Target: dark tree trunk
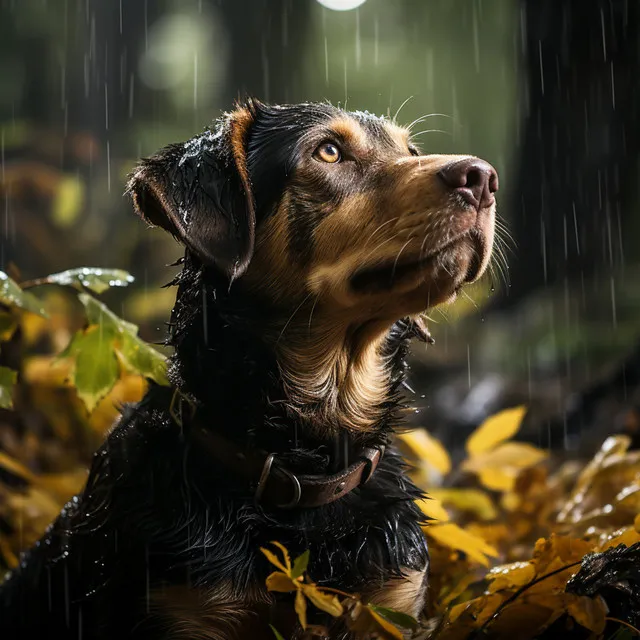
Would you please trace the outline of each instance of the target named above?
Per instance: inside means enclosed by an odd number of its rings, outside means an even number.
[[[524,119],[519,174],[510,191],[512,195],[509,211],[510,224],[517,246],[511,266],[511,287],[496,302],[497,306],[510,306],[535,289],[579,274],[608,273],[623,261],[625,248],[633,231],[640,232],[633,214],[637,199],[638,152],[640,147],[639,98],[640,61],[638,41],[640,4],[635,0],[522,0],[526,79],[521,96]]]

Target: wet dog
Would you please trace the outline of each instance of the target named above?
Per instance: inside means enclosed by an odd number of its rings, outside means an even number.
[[[347,112],[323,103],[272,107],[251,100],[222,117],[214,126],[186,143],[169,146],[140,164],[128,182],[134,208],[144,219],[172,234],[186,246],[168,341],[176,350],[168,367],[172,388],[153,386],[141,402],[127,408],[93,461],[88,483],[0,588],[0,636],[14,638],[271,638],[270,622],[287,637],[301,637],[288,595],[267,593],[264,581],[270,569],[258,548],[277,539],[295,554],[310,549],[309,577],[320,584],[357,592],[374,602],[418,616],[425,600],[428,553],[415,500],[422,495],[406,476],[403,462],[392,446],[393,429],[399,424],[406,355],[410,338],[427,339],[420,313],[453,299],[464,285],[477,279],[486,268],[492,251],[497,174],[489,164],[474,157],[421,155],[403,127],[365,112]],[[336,627],[330,637],[349,637]],[[317,623],[332,623],[318,613]]]

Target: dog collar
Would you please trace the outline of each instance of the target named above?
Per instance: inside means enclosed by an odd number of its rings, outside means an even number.
[[[385,446],[363,447],[356,455],[356,460],[340,472],[333,474],[295,474],[283,466],[278,460],[278,454],[244,450],[228,439],[202,425],[198,419],[196,408],[192,401],[177,390],[173,394],[169,411],[174,421],[183,429],[188,421],[190,437],[205,451],[229,469],[242,476],[255,488],[254,496],[257,503],[264,503],[283,509],[320,507],[334,502],[369,481],[376,469],[384,453]],[[185,412],[185,404],[190,408]]]

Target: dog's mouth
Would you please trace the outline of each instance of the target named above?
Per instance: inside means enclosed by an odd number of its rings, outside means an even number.
[[[350,278],[351,287],[355,293],[378,293],[393,290],[415,280],[439,279],[443,277],[451,282],[452,288],[457,289],[467,283],[474,282],[482,275],[486,254],[489,249],[485,237],[479,229],[473,228],[427,254],[419,258],[393,259],[368,267],[360,268]]]

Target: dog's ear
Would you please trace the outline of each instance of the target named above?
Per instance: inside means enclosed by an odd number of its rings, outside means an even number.
[[[246,270],[253,254],[255,237],[255,214],[253,197],[246,165],[246,140],[255,112],[248,107],[240,107],[221,120],[215,129],[209,130],[185,143],[168,146],[152,157],[142,161],[130,177],[127,189],[132,198],[135,211],[150,224],[161,227],[179,239],[207,265],[214,265],[231,280],[241,276]]]

